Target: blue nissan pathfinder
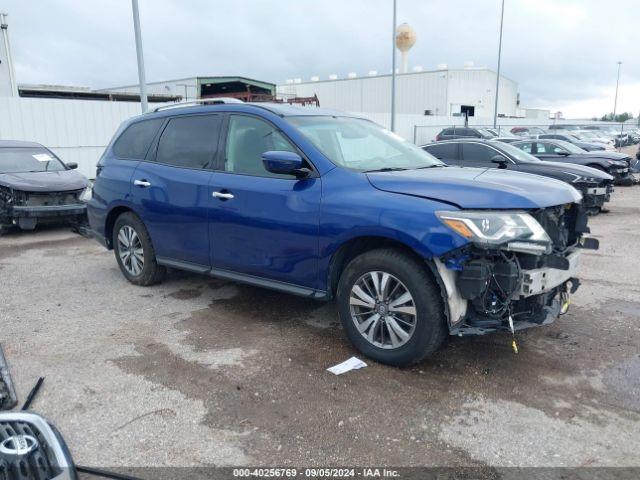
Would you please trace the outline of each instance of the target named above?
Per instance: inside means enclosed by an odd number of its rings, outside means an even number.
[[[502,170],[451,167],[372,121],[336,111],[274,103],[240,104],[166,106],[123,123],[99,161],[88,210],[92,235],[113,252],[124,277],[135,285],[146,286],[161,282],[167,266],[323,300],[336,299],[345,333],[360,352],[377,361],[399,367],[417,362],[434,352],[448,335],[475,335],[547,325],[568,309],[568,296],[577,289],[581,248],[597,248],[597,240],[583,236],[589,232],[580,193],[566,183],[534,175]]]

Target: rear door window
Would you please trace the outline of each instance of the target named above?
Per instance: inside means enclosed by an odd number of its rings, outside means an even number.
[[[168,165],[187,168],[203,169],[212,166],[216,154],[220,131],[221,115],[195,115],[193,116],[183,116],[172,118],[165,128],[159,140],[157,149],[156,162]]]
[[[116,157],[126,159],[143,160],[159,128],[164,119],[158,118],[159,119],[148,120],[137,122],[129,126],[119,137],[116,141],[113,147],[113,151]]]
[[[454,143],[436,143],[438,144],[428,145],[424,147],[425,150],[437,158],[442,160],[446,162],[449,161],[458,161],[458,144]]]
[[[474,143],[462,143],[462,158],[461,165],[476,165],[481,164],[484,166],[495,166],[491,160],[495,156],[500,154],[486,145]]]

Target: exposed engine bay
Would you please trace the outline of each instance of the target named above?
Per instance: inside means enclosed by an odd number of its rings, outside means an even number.
[[[450,333],[454,335],[478,335],[498,331],[514,331],[550,323],[569,309],[569,296],[577,290],[580,284],[576,276],[580,266],[580,249],[598,249],[598,240],[582,237],[588,232],[586,211],[580,204],[566,204],[527,212],[547,234],[546,241],[530,242],[521,239],[495,244],[480,245],[476,242],[451,252],[436,260],[436,266],[447,294]]]

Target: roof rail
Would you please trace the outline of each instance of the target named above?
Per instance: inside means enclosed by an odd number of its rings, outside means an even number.
[[[205,98],[192,101],[182,102],[177,103],[169,105],[161,106],[154,109],[153,112],[156,112],[168,109],[179,108],[198,105],[202,105],[211,104],[215,105],[222,104],[241,104],[245,102],[236,98],[230,97],[215,97],[213,98]]]

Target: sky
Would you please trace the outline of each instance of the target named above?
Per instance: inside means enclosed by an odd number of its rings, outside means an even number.
[[[288,78],[328,77],[332,73],[344,78],[349,71],[364,75],[371,69],[383,73],[391,72],[392,0],[139,0],[147,81],[158,81],[192,76],[240,75],[281,84]],[[636,118],[640,110],[640,0],[505,0],[502,66],[502,74],[518,82],[522,106],[562,111],[566,118],[588,118],[613,111],[618,60],[622,62],[617,112],[630,111]],[[137,83],[137,68],[130,0],[0,0],[0,11],[7,12],[17,83],[69,85],[103,88]],[[500,17],[500,0],[398,0],[398,23],[408,22],[416,30],[418,41],[409,54],[410,67],[420,65],[427,71],[444,62],[451,68],[461,68],[465,61],[473,61],[475,65],[496,68]]]

